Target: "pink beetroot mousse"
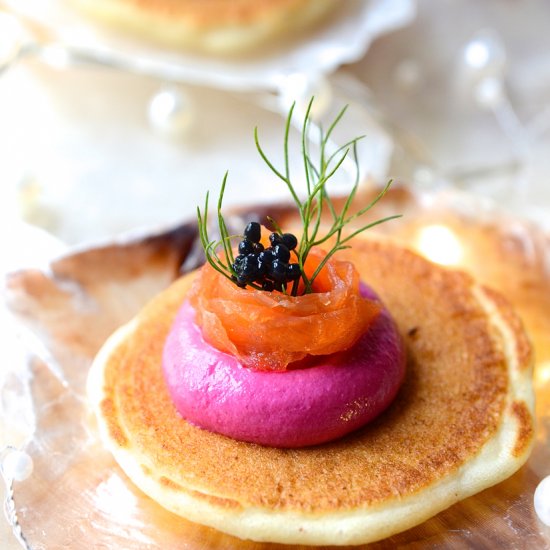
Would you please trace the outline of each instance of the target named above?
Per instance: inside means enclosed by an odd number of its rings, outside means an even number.
[[[240,440],[274,447],[293,448],[314,445],[336,439],[364,425],[382,412],[393,401],[404,378],[405,370],[405,354],[400,336],[387,310],[383,310],[364,335],[348,350],[328,356],[317,357],[312,366],[280,372],[255,371],[244,367],[232,356],[217,350],[203,340],[200,329],[194,322],[194,310],[186,301],[179,311],[165,344],[163,358],[163,369],[169,392],[177,410],[183,417],[196,426]],[[372,296],[371,292],[362,285],[361,294]]]

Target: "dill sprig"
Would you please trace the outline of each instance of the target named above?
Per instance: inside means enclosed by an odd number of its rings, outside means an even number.
[[[369,204],[352,214],[350,208],[356,195],[360,181],[360,169],[357,151],[357,144],[364,136],[354,138],[332,152],[328,151],[333,132],[345,114],[347,106],[339,112],[326,131],[319,127],[319,149],[317,158],[313,158],[309,150],[309,138],[312,123],[311,115],[313,97],[308,104],[301,128],[301,151],[306,189],[306,198],[301,198],[291,178],[289,144],[290,132],[295,104],[290,109],[285,123],[283,147],[283,169],[278,169],[269,158],[260,144],[257,127],[254,131],[254,139],[257,150],[264,162],[277,177],[284,182],[297,208],[302,226],[302,234],[297,248],[293,251],[300,267],[304,290],[304,294],[312,292],[314,280],[332,256],[337,252],[350,247],[348,243],[359,234],[375,226],[401,216],[393,215],[368,222],[348,234],[344,233],[344,228],[365,215],[386,193],[392,184],[391,179]],[[230,236],[221,211],[228,174],[226,173],[223,180],[217,204],[217,215],[220,237],[218,241],[210,239],[208,233],[208,220],[209,194],[207,193],[203,212],[197,207],[197,213],[200,239],[208,262],[216,270],[231,280],[236,281],[237,274],[233,266],[234,262],[231,240],[239,236]],[[326,189],[327,184],[350,155],[354,166],[354,180],[352,188],[341,210],[337,212],[335,206]],[[331,240],[331,246],[313,274],[309,278],[305,273],[304,267],[311,249],[324,244]],[[296,297],[299,287],[299,279],[293,283],[290,294]],[[330,221],[328,227],[322,223],[323,214],[328,214]],[[283,233],[275,220],[270,219],[277,233]],[[262,289],[256,283],[249,283],[253,288]],[[224,254],[217,254],[220,247]]]

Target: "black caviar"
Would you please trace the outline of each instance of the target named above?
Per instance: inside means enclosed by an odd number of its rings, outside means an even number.
[[[287,284],[298,280],[301,276],[301,270],[298,263],[291,263],[291,252],[296,249],[298,243],[297,239],[293,234],[287,233],[282,234],[274,232],[269,235],[270,246],[266,248],[260,243],[261,237],[261,225],[256,222],[250,222],[245,228],[243,235],[244,239],[239,243],[238,248],[239,255],[235,257],[232,267],[234,272],[233,280],[239,287],[243,288],[249,285],[269,291],[286,289]]]

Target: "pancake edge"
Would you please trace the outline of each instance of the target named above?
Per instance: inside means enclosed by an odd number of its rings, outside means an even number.
[[[219,55],[228,55],[244,53],[258,46],[263,45],[303,29],[308,30],[310,26],[323,18],[339,4],[334,0],[297,0],[289,6],[277,7],[251,15],[248,20],[229,22],[212,18],[210,20],[195,16],[192,9],[187,12],[183,11],[179,18],[170,13],[170,9],[139,8],[136,2],[125,0],[66,0],[83,14],[92,18],[113,28],[128,31],[135,36],[151,40],[157,43],[177,48],[188,48],[210,54]]]

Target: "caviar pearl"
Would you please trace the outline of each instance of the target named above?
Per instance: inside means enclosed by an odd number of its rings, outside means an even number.
[[[295,263],[291,264],[289,264],[287,268],[287,279],[290,281],[294,281],[300,278],[301,272],[299,264]]]
[[[262,261],[260,258],[257,258],[257,262],[258,276],[263,278],[267,273],[268,271],[268,267],[269,267],[267,263]]]
[[[253,281],[256,277],[258,273],[257,257],[253,254],[248,254],[243,261],[241,271],[242,275],[248,279],[248,280]]]
[[[282,243],[289,249],[287,250],[294,250],[298,244],[297,239],[294,235],[289,233],[286,233],[281,236]]]
[[[233,269],[237,272],[241,271],[240,270],[245,257],[245,255],[241,254],[235,258],[233,265],[232,263]]]
[[[271,233],[269,237],[270,242],[273,248],[276,244],[282,243],[282,236],[276,233]]]
[[[283,244],[278,244],[274,247],[273,251],[276,258],[281,261],[286,263],[289,261],[290,257],[290,252],[288,248]]]
[[[241,288],[245,288],[247,284],[247,280],[245,277],[241,276],[235,278],[236,285]]]
[[[244,231],[244,237],[253,243],[258,243],[261,239],[261,225],[257,222],[250,222],[246,227]]]
[[[271,249],[266,249],[268,250],[262,251],[259,255],[259,261],[266,264],[271,264],[275,258]]]
[[[275,287],[274,282],[270,280],[265,280],[262,284],[262,290],[267,291],[273,291]]]
[[[286,282],[286,277],[288,264],[276,258],[273,262],[269,271],[269,275],[277,282],[283,283]]]
[[[244,255],[245,255],[249,254],[253,252],[253,243],[248,240],[244,240],[239,243],[238,248],[239,254]]]

